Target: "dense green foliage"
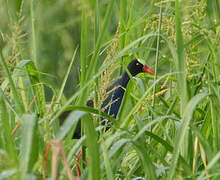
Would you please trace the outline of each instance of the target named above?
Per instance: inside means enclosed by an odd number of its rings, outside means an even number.
[[[104,0],[59,0],[55,1],[49,0],[12,1],[0,0],[0,101],[0,179],[41,179],[50,177],[54,179],[77,179],[74,158],[81,146],[88,159],[88,163],[81,163],[82,179],[98,180],[103,179],[124,179],[128,180],[140,177],[151,180],[158,179],[212,179],[216,180],[220,179],[220,52],[220,0],[130,0],[126,1]],[[107,95],[105,90],[121,73],[133,58],[138,58],[142,62],[147,64],[155,70],[155,75],[140,74],[129,82],[118,117],[115,119],[103,113],[100,108],[102,102]],[[83,136],[79,141],[70,139],[80,118],[82,122]],[[107,132],[99,131],[100,115],[112,122],[112,128]],[[58,118],[66,109],[73,110],[61,127]],[[86,107],[87,99],[93,99],[95,108]]]

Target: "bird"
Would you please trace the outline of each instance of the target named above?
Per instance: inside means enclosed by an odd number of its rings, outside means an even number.
[[[140,73],[148,73],[154,75],[154,71],[146,65],[142,64],[139,60],[135,59],[128,64],[127,68],[122,74],[118,80],[113,83],[110,87],[106,89],[106,93],[109,94],[105,100],[103,102],[101,106],[101,110],[105,113],[115,118],[117,117],[120,108],[124,95],[126,89],[131,77],[133,77]],[[81,138],[81,122],[79,121],[77,125],[76,129],[72,138],[77,139]],[[101,125],[106,127],[104,128],[106,132],[110,127],[109,123],[103,118],[101,118]],[[67,112],[62,113],[64,114],[60,116],[60,123],[63,123],[64,119],[67,117],[70,112],[67,111]],[[76,160],[78,163],[80,158],[81,160],[82,154],[82,150],[80,150],[77,156]],[[81,173],[78,164],[76,164],[77,173],[79,180]],[[92,99],[87,101],[87,106],[93,107],[93,103]]]
[[[114,82],[111,86],[106,89],[106,93],[108,94],[107,98],[102,102],[101,108],[103,112],[115,118],[116,118],[120,108],[125,91],[126,88],[130,80],[130,78],[135,76],[140,73],[148,73],[154,75],[154,71],[149,67],[147,65],[143,65],[138,59],[134,59],[128,64],[127,69],[122,74],[118,80]],[[81,137],[81,122],[79,121],[76,128],[72,138],[75,139],[80,139]],[[60,121],[61,126],[62,125],[64,121],[71,111],[66,111],[59,117]],[[88,100],[87,102],[87,106],[93,107],[94,105],[92,100]],[[103,119],[105,118],[101,118],[102,122],[101,121],[102,126],[104,126],[108,123]],[[107,126],[105,130],[109,130],[110,126]]]
[[[106,89],[107,93],[110,92],[108,96],[104,101],[101,106],[101,109],[104,109],[104,112],[107,114],[116,118],[120,108],[125,91],[126,88],[130,80],[131,76],[133,77],[142,72],[147,73],[154,75],[154,71],[147,66],[148,65],[143,65],[141,62],[136,59],[135,59],[131,61],[127,67],[127,70],[124,71],[119,79],[108,88]],[[102,124],[104,127],[107,123],[102,117]],[[106,129],[107,130],[111,127],[107,126]]]

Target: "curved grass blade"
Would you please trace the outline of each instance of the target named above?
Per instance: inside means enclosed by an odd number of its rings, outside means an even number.
[[[28,61],[27,65],[26,66],[27,71],[32,85],[33,86],[33,90],[35,95],[37,99],[36,104],[37,113],[41,114],[40,115],[41,118],[46,111],[46,104],[44,88],[42,84],[41,83],[37,69],[34,63],[34,61]]]
[[[76,125],[79,120],[82,116],[86,114],[86,112],[78,111],[73,111],[73,113],[72,111],[66,119],[64,123],[61,127],[59,132],[57,133],[56,138],[57,139],[58,139],[62,140],[69,132],[70,131],[71,131],[73,126]]]
[[[11,170],[5,170],[0,173],[0,179],[3,180],[11,178],[11,175],[13,178],[13,175],[17,173],[17,169],[13,169]]]
[[[192,98],[187,105],[184,111],[183,117],[180,129],[178,132],[176,139],[176,144],[173,155],[172,165],[169,172],[168,177],[169,180],[172,180],[174,176],[175,170],[177,167],[177,163],[179,156],[181,147],[183,144],[184,138],[187,132],[190,121],[192,119],[193,113],[196,107],[200,101],[208,95],[207,93],[200,93]]]
[[[78,110],[70,113],[70,114],[67,118],[64,123],[61,127],[59,132],[55,138],[62,139],[67,135],[70,130],[71,132],[72,127],[77,124],[77,123],[81,118],[81,121],[85,121],[84,123],[85,127],[86,143],[87,148],[88,146],[88,175],[89,179],[95,179],[99,180],[100,178],[100,174],[99,155],[99,147],[97,141],[98,137],[93,123],[93,119],[87,114],[89,112],[85,111],[78,111]]]

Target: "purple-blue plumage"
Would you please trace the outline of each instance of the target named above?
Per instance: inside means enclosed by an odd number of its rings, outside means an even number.
[[[137,60],[136,59],[131,61],[127,68],[127,71],[124,71],[121,77],[111,86],[105,91],[110,92],[108,96],[104,101],[102,105],[101,104],[102,111],[109,115],[114,117],[115,118],[116,118],[120,108],[125,91],[125,90],[130,79],[130,76],[128,75],[128,71],[132,77],[142,72],[151,73],[149,74],[154,74],[154,73],[150,68],[145,65],[142,64]],[[77,125],[76,129],[73,136],[74,139],[77,139],[81,137],[81,122],[79,121]],[[60,123],[62,124],[71,111],[66,111],[68,112],[64,112],[60,117]],[[93,107],[92,102],[94,101],[90,100],[89,100],[87,104],[89,106]],[[102,117],[102,124],[103,126],[107,124],[105,122]],[[110,127],[108,126],[106,129],[107,129]]]
[[[117,115],[123,98],[125,92],[124,88],[125,90],[130,79],[129,75],[125,72],[121,75],[123,76],[115,82],[111,87],[106,90],[108,91],[112,91],[104,101],[101,107],[104,111],[106,113],[116,118]]]

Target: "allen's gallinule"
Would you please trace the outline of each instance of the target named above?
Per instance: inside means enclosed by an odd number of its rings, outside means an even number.
[[[106,91],[110,93],[109,94],[108,96],[101,105],[102,111],[115,118],[116,118],[119,111],[120,106],[125,92],[125,90],[131,77],[143,72],[145,73],[154,74],[153,70],[148,67],[149,66],[144,65],[136,59],[135,59],[131,61],[127,67],[127,68],[122,74],[120,78],[109,87]],[[79,139],[81,136],[81,122],[79,121],[73,136],[73,139]],[[69,113],[70,112],[66,112],[62,114],[60,118],[60,122],[63,122],[63,120]],[[76,163],[77,173],[78,177],[80,178],[81,173],[79,167]],[[78,163],[81,156],[81,149],[77,156],[79,157],[77,158],[76,159]],[[103,127],[107,123],[101,118],[103,120],[102,123]],[[93,106],[91,105],[91,100],[87,101],[90,102],[89,104],[87,103],[88,106]],[[106,129],[107,130],[111,126],[107,126]]]

